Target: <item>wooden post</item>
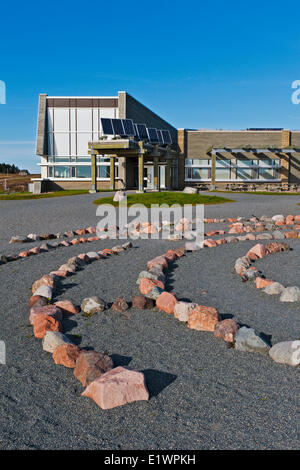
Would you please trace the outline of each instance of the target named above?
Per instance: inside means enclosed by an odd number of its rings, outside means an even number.
[[[115,157],[111,156],[110,157],[110,189],[114,191],[115,191]]]
[[[139,184],[138,189],[139,187],[139,192],[144,192],[144,155],[142,152],[138,157],[138,176]]]
[[[166,187],[167,189],[171,189],[171,159],[169,158],[167,158],[166,171],[166,176],[165,174],[166,180]]]
[[[290,154],[288,153],[282,153],[281,156],[281,166],[280,171],[281,179],[281,183],[287,183],[289,182],[290,164]]]
[[[216,167],[216,155],[214,151],[212,151],[211,168],[211,190],[215,190],[215,173]]]
[[[159,190],[158,177],[158,157],[154,157],[153,161],[154,163],[154,174],[153,189],[155,190]]]
[[[91,189],[88,191],[91,193],[96,193],[97,191],[97,165],[96,163],[97,159],[96,154],[91,153]]]

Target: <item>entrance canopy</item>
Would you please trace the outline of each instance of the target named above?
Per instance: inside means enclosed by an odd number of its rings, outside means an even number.
[[[154,172],[154,183],[153,188],[157,190],[158,188],[158,164],[161,159],[166,160],[166,185],[169,189],[171,185],[171,162],[173,159],[178,157],[178,153],[169,146],[162,147],[157,144],[152,144],[141,141],[137,141],[130,139],[117,139],[113,140],[99,140],[89,142],[89,154],[91,155],[92,171],[92,191],[97,192],[96,163],[96,155],[105,155],[110,157],[110,189],[115,191],[115,158],[129,158],[138,157],[138,185],[139,191],[144,191],[144,162],[149,159],[153,160]]]

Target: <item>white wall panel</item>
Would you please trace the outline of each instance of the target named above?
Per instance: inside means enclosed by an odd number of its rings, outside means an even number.
[[[71,133],[70,135],[71,149],[71,156],[76,156],[76,135],[75,133]]]
[[[88,143],[91,139],[92,141],[92,133],[81,133],[83,134],[78,133],[77,136],[77,155],[79,156],[83,156],[88,155]]]
[[[98,133],[99,131],[99,110],[97,109],[93,109],[93,132]]]
[[[78,111],[74,108],[71,108],[70,111],[70,131],[75,131],[76,129],[76,111]]]
[[[53,108],[48,108],[47,111],[47,121],[48,131],[51,132],[53,131]]]
[[[69,134],[67,133],[56,133],[54,136],[54,155],[61,156],[69,156]]]
[[[68,132],[69,130],[69,109],[67,108],[54,108],[54,131],[57,132]]]
[[[77,111],[77,131],[80,132],[90,132],[93,130],[92,127],[92,109],[90,108],[78,108]]]
[[[117,108],[101,108],[100,111],[100,118],[115,118],[118,116],[115,116],[115,109]]]

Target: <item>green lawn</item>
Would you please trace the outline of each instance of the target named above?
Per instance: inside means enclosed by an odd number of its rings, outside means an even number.
[[[86,194],[88,193],[88,190],[63,190],[59,191],[39,194],[35,195],[29,192],[23,192],[7,194],[5,193],[0,193],[0,200],[18,200],[37,199],[50,198],[57,197],[70,196]]]
[[[298,192],[280,192],[260,191],[235,191],[225,190],[223,191],[217,190],[213,191],[210,192],[220,193],[228,193],[247,194],[255,195],[280,196],[300,196],[300,193]]]
[[[142,204],[147,207],[151,207],[152,204],[165,204],[169,205],[178,204],[182,206],[184,205],[211,204],[220,204],[230,202],[234,202],[236,201],[227,198],[216,196],[205,195],[197,194],[188,194],[177,192],[156,192],[152,193],[132,194],[127,195],[127,203],[128,207],[134,204]],[[113,202],[113,197],[104,197],[94,201],[94,204],[100,205],[105,204],[111,204],[116,207],[120,206],[118,202]]]

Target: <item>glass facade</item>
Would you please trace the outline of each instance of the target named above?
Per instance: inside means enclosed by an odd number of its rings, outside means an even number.
[[[79,179],[91,179],[91,158],[82,156],[74,157],[75,156],[69,157],[52,156],[48,158],[48,163],[53,164],[48,166],[48,178],[57,178],[61,179],[64,178],[68,179],[72,178]],[[106,180],[110,178],[110,158],[106,156],[97,156],[97,179],[101,179]],[[116,159],[115,166],[115,177],[118,178],[118,159]]]
[[[280,180],[280,172],[281,160],[278,158],[269,158],[265,157],[259,158],[236,158],[228,159],[221,157],[216,157],[215,181],[256,181],[271,180],[275,181]],[[211,181],[211,159],[186,159],[185,164],[185,181]]]

